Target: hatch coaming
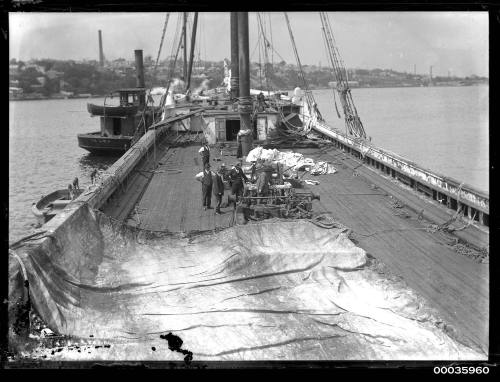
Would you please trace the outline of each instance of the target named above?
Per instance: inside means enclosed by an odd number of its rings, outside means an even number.
[[[219,142],[231,142],[237,140],[237,134],[240,129],[240,114],[235,112],[228,111],[224,112],[215,112],[211,111],[204,114],[198,118],[203,120],[202,126],[205,137],[210,145]],[[262,112],[254,114],[253,123],[253,138],[256,140],[266,140],[275,133],[280,121],[280,115],[276,112]]]

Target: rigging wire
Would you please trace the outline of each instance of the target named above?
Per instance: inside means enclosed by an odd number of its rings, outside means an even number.
[[[271,43],[271,48],[273,45],[273,35],[272,31],[271,16],[270,11],[268,14],[269,27]],[[271,62],[273,69],[274,67],[274,55],[272,49],[271,51]]]
[[[258,53],[259,65],[259,77],[260,89],[262,89],[262,65],[261,52],[262,48],[260,43],[261,39],[261,31],[262,30],[258,29],[258,39],[257,43],[259,47]]]
[[[366,133],[363,126],[356,109],[348,83],[348,73],[337,46],[335,39],[333,35],[330,21],[326,12],[319,12],[322,26],[322,30],[327,49],[332,71],[336,80],[336,87],[338,91],[344,114],[346,127],[348,134],[358,138],[366,139]]]
[[[182,43],[182,36],[179,32],[182,24],[182,14],[179,13],[174,40],[172,46],[172,54],[170,57],[171,62],[170,63],[170,68],[168,77],[167,82],[167,87],[164,95],[161,100],[160,105],[162,107],[164,106],[166,101],[175,70],[176,65],[178,56]],[[172,60],[173,53],[175,48],[177,42],[177,47],[175,55],[173,61]],[[178,39],[178,41],[175,40]]]
[[[304,86],[305,92],[306,101],[310,110],[317,111],[316,107],[316,103],[314,97],[309,89],[307,82],[300,60],[296,46],[288,15],[285,11],[284,13],[285,17],[290,36],[292,44],[294,54],[298,68],[298,76]]]
[[[336,112],[338,118],[339,118],[340,120],[341,116],[338,109],[336,98],[336,93],[335,88],[336,87],[332,86],[333,99]],[[327,63],[329,61],[328,52],[328,45],[325,34],[323,33],[322,35],[324,44],[326,59]]]
[[[260,28],[259,30],[262,37],[261,41],[264,59],[264,70],[266,82],[266,86],[268,94],[270,90],[269,79],[271,73],[269,73],[269,56],[268,51],[270,44],[266,36],[265,18],[263,22],[263,17],[261,17],[260,13],[257,13],[257,17]],[[262,89],[262,84],[261,87]]]
[[[157,68],[159,61],[163,44],[164,40],[165,34],[167,27],[170,15],[169,11],[166,15],[163,29],[161,39],[159,48],[153,71],[153,78],[155,77]]]

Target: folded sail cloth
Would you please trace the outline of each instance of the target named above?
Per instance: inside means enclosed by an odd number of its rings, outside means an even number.
[[[333,174],[337,172],[337,171],[334,166],[326,162],[321,161],[314,164],[310,172],[313,175],[329,174]]]
[[[249,152],[246,160],[249,162],[253,162],[259,159],[268,162],[276,162],[284,165],[286,169],[297,170],[303,170],[314,166],[314,160],[310,158],[305,158],[301,153],[291,152],[281,152],[276,149],[265,149],[259,146]]]

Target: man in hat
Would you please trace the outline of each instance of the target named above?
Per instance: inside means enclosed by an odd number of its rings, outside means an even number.
[[[263,112],[265,109],[265,108],[267,105],[265,101],[265,97],[263,93],[264,92],[260,92],[258,96],[257,97],[257,108],[259,112]]]
[[[219,214],[221,213],[220,208],[224,191],[224,185],[222,177],[223,175],[224,169],[223,165],[221,165],[217,173],[213,173],[213,193],[216,199],[216,203],[215,214]]]
[[[243,192],[243,184],[248,181],[248,179],[244,173],[241,167],[241,163],[237,162],[232,168],[230,172],[231,186],[232,194],[235,196],[242,196]]]
[[[208,162],[205,166],[201,180],[202,186],[202,202],[204,210],[211,209],[211,197],[213,181],[212,177],[213,175],[212,171],[210,169],[210,165]]]
[[[202,145],[200,149],[199,150],[200,156],[201,154],[203,169],[210,161],[210,149],[208,145],[205,141],[202,141]]]

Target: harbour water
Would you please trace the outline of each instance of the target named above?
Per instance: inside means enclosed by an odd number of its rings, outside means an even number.
[[[392,151],[425,167],[471,185],[481,190],[488,191],[489,185],[488,171],[489,165],[488,116],[489,88],[485,86],[466,87],[392,88],[352,89],[353,97],[367,133],[377,146]],[[99,130],[99,119],[90,117],[86,109],[86,102],[102,103],[102,99],[69,99],[64,100],[14,101],[9,102],[9,242],[14,241],[28,234],[34,227],[35,219],[31,212],[31,204],[52,191],[65,188],[75,177],[79,178],[80,186],[84,188],[90,183],[89,174],[95,168],[103,172],[114,162],[113,158],[91,156],[84,150],[78,147],[76,134]],[[333,101],[332,89],[314,91],[315,98],[324,117],[333,127],[344,128],[343,120],[337,118]]]

